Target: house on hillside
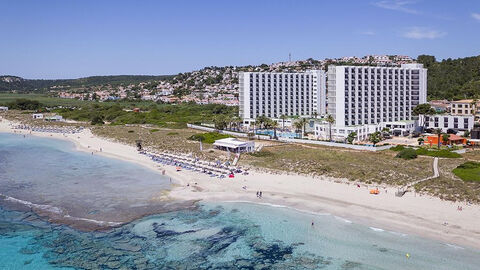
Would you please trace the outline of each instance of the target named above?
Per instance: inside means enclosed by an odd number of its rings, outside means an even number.
[[[41,113],[34,113],[33,115],[32,113],[32,118],[35,119],[43,119],[44,117],[45,116]]]
[[[0,106],[0,112],[4,112],[8,111],[8,107],[2,106]]]
[[[63,117],[59,115],[55,115],[53,116],[45,117],[45,121],[54,122],[58,122],[63,121]]]

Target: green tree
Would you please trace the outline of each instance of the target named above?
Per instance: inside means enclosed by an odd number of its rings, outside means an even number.
[[[303,127],[303,124],[299,121],[295,121],[294,124],[295,129],[298,134],[300,130],[300,133]]]
[[[433,133],[437,135],[437,140],[438,138],[437,146],[439,150],[440,148],[440,140],[442,133],[442,129],[440,128],[436,128],[438,129],[435,129]]]
[[[278,140],[277,134],[278,122],[276,121],[271,120],[271,123],[270,124],[274,131],[274,139]]]
[[[285,126],[285,121],[287,118],[287,116],[283,114],[283,115],[280,116],[280,118],[282,121],[282,130],[284,130]]]
[[[443,144],[447,145],[449,140],[449,135],[445,133],[443,135],[442,133],[442,138]]]
[[[417,62],[418,62],[424,65],[424,67],[428,69],[429,68],[436,63],[436,59],[435,56],[427,55],[419,55],[417,58]]]
[[[378,132],[375,132],[369,135],[369,141],[372,142],[374,146],[379,142],[381,141],[381,136],[380,132],[376,131]]]
[[[330,114],[325,118],[325,121],[327,121],[329,125],[329,138],[331,142],[332,140],[332,124],[336,122],[335,121],[334,117]]]
[[[217,115],[216,117],[215,115],[214,122],[215,128],[219,130],[224,130],[227,126],[227,121],[225,116],[223,115]]]
[[[470,131],[468,130],[466,130],[463,135],[463,137],[467,138],[470,137]]]
[[[308,119],[306,118],[302,118],[298,121],[302,124],[302,138],[305,134],[306,136],[306,131],[305,127],[308,122]]]
[[[349,144],[353,144],[353,142],[357,136],[357,132],[351,132],[349,135],[348,133],[347,140]]]
[[[97,114],[93,116],[91,120],[91,125],[103,125],[104,123],[102,116],[98,114]]]

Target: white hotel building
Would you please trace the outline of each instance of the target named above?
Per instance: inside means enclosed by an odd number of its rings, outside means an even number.
[[[249,125],[259,116],[263,115],[273,119],[278,119],[281,115],[292,116],[310,116],[316,115],[320,116],[326,114],[326,79],[325,72],[320,70],[310,70],[310,71],[294,73],[256,72],[241,72],[239,75],[239,100],[240,104],[239,111],[240,116],[243,120],[245,125]]]
[[[344,140],[351,132],[357,132],[357,140],[363,140],[368,138],[368,134],[379,131],[385,127],[393,127],[403,132],[412,131],[415,126],[413,119],[413,108],[419,104],[426,103],[427,81],[427,70],[420,64],[404,64],[399,67],[351,66],[329,66],[328,73],[328,113],[334,117],[335,121],[332,127],[332,140]],[[321,139],[328,139],[329,133],[329,128],[327,124],[323,123],[315,125],[315,135]]]

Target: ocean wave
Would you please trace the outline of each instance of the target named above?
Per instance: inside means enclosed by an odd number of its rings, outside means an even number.
[[[81,221],[92,223],[100,225],[117,226],[123,224],[120,222],[101,221],[97,220],[77,217],[73,217],[67,214],[65,214],[63,210],[58,207],[52,206],[51,205],[37,204],[27,201],[15,198],[2,194],[0,194],[0,199],[2,196],[5,201],[7,201],[12,202],[27,206],[28,207],[32,209],[37,209],[59,215],[66,219],[72,220]]]
[[[327,216],[331,215],[330,213],[318,212],[311,211],[305,210],[300,209],[284,205],[274,204],[270,203],[258,202],[247,201],[239,200],[230,200],[228,201],[224,201],[222,202],[229,203],[244,203],[260,205],[278,208],[284,208],[289,209],[302,213],[314,215],[319,216]]]
[[[4,200],[7,201],[18,203],[29,207],[38,209],[50,212],[61,215],[63,214],[63,210],[57,207],[49,205],[36,204],[31,202],[15,198],[11,197],[6,195],[0,194],[0,197],[4,197]]]
[[[405,237],[409,235],[407,234],[406,234],[398,232],[392,231],[388,231],[389,233],[403,237]]]
[[[347,219],[341,217],[335,216],[334,215],[335,219],[342,221],[346,223],[353,223],[353,222]]]
[[[373,227],[368,227],[372,230],[378,232],[384,232],[384,230],[379,228]]]
[[[454,249],[458,249],[461,250],[465,249],[465,248],[451,244],[445,243],[445,245]]]

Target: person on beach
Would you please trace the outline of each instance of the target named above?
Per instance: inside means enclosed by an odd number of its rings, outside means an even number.
[[[314,221],[312,219],[311,226],[314,227]]]
[[[259,194],[259,198],[262,198],[262,191],[260,191]]]
[[[257,191],[256,193],[257,199],[259,196],[259,191]]]

